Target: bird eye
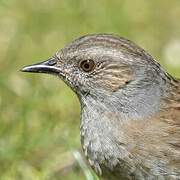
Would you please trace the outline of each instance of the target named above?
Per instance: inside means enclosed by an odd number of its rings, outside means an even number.
[[[79,65],[81,69],[85,72],[90,72],[94,69],[95,65],[95,62],[94,61],[90,59],[91,60],[84,60],[80,61],[80,64]]]

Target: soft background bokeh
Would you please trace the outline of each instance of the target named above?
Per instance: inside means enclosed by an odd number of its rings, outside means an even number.
[[[59,180],[63,179],[70,180],[85,180],[86,169],[81,168],[78,162],[82,159],[77,157],[77,165],[71,169],[71,165],[74,161],[73,152],[80,148],[79,125],[79,103],[76,97],[66,85],[54,77],[40,74],[24,74],[18,71],[22,66],[33,63],[48,58],[73,39],[85,34],[90,33],[105,32],[118,34],[134,41],[147,50],[173,75],[180,77],[180,0],[107,0],[63,0],[1,0],[0,3],[0,179],[5,180]],[[91,180],[91,176],[86,176]]]

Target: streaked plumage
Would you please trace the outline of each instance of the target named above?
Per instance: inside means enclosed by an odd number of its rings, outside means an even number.
[[[90,164],[97,174],[104,179],[108,180],[143,179],[151,180],[156,179],[180,179],[180,81],[175,79],[165,72],[157,62],[145,51],[134,43],[121,37],[105,34],[92,35],[84,36],[74,41],[58,52],[49,60],[38,65],[27,66],[22,71],[35,72],[52,73],[57,75],[67,83],[78,96],[81,103],[81,140],[84,152]],[[81,60],[87,60],[87,69],[89,60],[93,60],[95,64],[95,68],[90,71],[86,72],[78,65]]]

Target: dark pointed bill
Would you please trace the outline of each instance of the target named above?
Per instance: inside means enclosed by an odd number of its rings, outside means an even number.
[[[61,72],[60,68],[59,68],[55,66],[57,62],[54,58],[51,58],[47,60],[42,62],[31,65],[26,66],[21,69],[22,72],[40,73],[50,73],[50,74],[54,73],[56,74]]]

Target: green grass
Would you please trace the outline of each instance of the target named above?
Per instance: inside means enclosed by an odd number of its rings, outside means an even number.
[[[80,148],[79,125],[79,116],[80,112],[79,103],[76,97],[64,83],[53,77],[46,75],[20,73],[19,70],[22,66],[36,62],[48,58],[70,41],[79,36],[90,33],[106,32],[118,34],[126,37],[134,41],[143,47],[161,62],[165,69],[175,76],[180,77],[180,65],[179,61],[180,55],[180,25],[179,21],[180,17],[180,0],[153,0],[149,1],[141,0],[134,1],[128,0],[55,0],[50,1],[46,0],[1,0],[0,3],[0,179],[5,180],[51,180],[49,179],[59,180],[63,179],[70,180],[85,180],[84,171],[78,164],[74,169],[63,172],[61,171],[63,167],[73,160],[73,151]],[[169,56],[178,59],[176,66],[168,60]]]

